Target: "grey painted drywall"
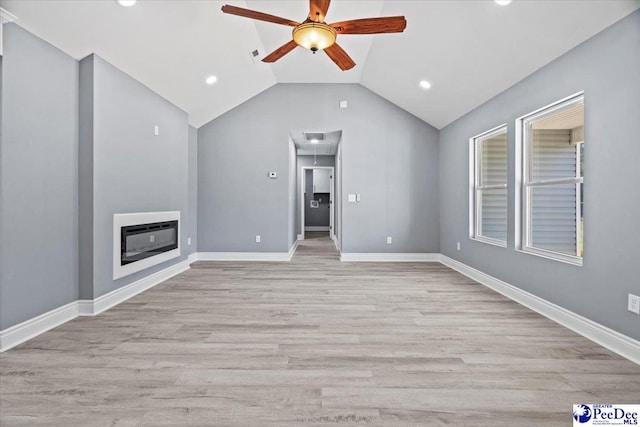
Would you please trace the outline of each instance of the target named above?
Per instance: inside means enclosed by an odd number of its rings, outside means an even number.
[[[78,294],[78,61],[14,24],[4,24],[4,46],[2,84],[2,139],[0,143],[0,182],[1,188],[0,227],[0,329],[4,329],[76,300]]]
[[[305,227],[330,226],[330,211],[329,194],[315,194],[313,191],[314,182],[312,169],[306,169],[305,174]],[[310,208],[310,200],[317,200],[319,206],[316,208]]]
[[[334,206],[334,212],[335,218],[334,223],[335,229],[334,234],[336,238],[338,251],[342,251],[341,243],[342,239],[341,235],[342,229],[341,223],[342,195],[342,172],[341,168],[342,164],[341,157],[342,143],[339,142],[335,158],[335,188],[334,201],[336,202]]]
[[[93,186],[93,132],[94,82],[93,75],[94,57],[90,56],[81,61],[79,67],[79,113],[78,184],[79,197],[78,204],[79,230],[79,297],[84,300],[92,300],[94,295],[93,284],[94,265],[93,200],[94,195]]]
[[[439,252],[438,202],[438,133],[436,129],[358,84],[278,84],[198,129],[198,233],[199,251],[212,252],[284,252],[288,250],[288,158],[288,134],[291,129],[343,129],[343,199],[350,193],[361,193],[361,203],[344,203],[343,214],[342,247],[345,252]],[[277,171],[280,175],[279,180],[268,180],[267,171]],[[349,100],[349,109],[339,109],[340,100]],[[394,236],[394,245],[386,245],[386,236]],[[262,244],[254,243],[257,233],[263,236]],[[313,100],[301,108],[299,103],[304,99]]]
[[[91,55],[81,61],[93,61],[93,127],[92,131],[93,169],[93,278],[91,285],[83,282],[83,287],[93,287],[93,299],[124,286],[186,258],[186,236],[188,228],[188,184],[189,142],[187,114],[137,81],[97,56]],[[112,261],[113,255],[113,214],[121,213],[171,211],[181,211],[182,225],[180,242],[182,250],[181,257],[114,281]],[[154,125],[159,125],[159,135],[154,135]],[[82,146],[87,143],[83,135]],[[85,85],[81,82],[80,87],[84,89]]]
[[[335,166],[335,156],[321,155],[321,156],[299,155],[297,156],[296,181],[296,191],[295,195],[296,207],[296,234],[302,234],[301,221],[301,215],[300,198],[302,182],[302,167],[306,167],[313,166],[315,161],[316,166]],[[306,206],[309,207],[308,200]]]
[[[187,214],[188,220],[188,231],[185,237],[191,237],[191,245],[184,246],[188,255],[197,251],[197,157],[198,153],[197,148],[197,129],[189,125],[188,156],[188,210]]]
[[[626,310],[628,293],[640,294],[637,266],[639,196],[637,186],[640,177],[640,145],[637,137],[640,132],[640,12],[639,10],[595,36],[442,130],[440,136],[440,196],[441,252],[446,255],[633,338],[640,339],[640,317]],[[519,252],[514,249],[515,170],[515,119],[583,89],[585,94],[585,252],[583,266],[579,267]],[[501,248],[472,241],[468,238],[468,160],[468,141],[470,137],[503,123],[508,123],[509,198],[508,248]],[[455,247],[457,241],[463,244],[459,253]]]
[[[2,191],[2,144],[3,139],[2,116],[3,99],[2,95],[3,79],[3,75],[2,71],[3,67],[2,63],[3,59],[2,55],[0,55],[0,233],[2,232],[3,228],[2,224],[3,220],[3,211],[1,207],[1,204],[3,200]],[[2,323],[2,302],[3,298],[2,281],[2,273],[0,270],[0,330],[3,330]],[[3,246],[0,242],[0,260],[4,259],[3,258]],[[3,26],[4,25],[0,24],[0,37],[2,33]],[[1,266],[1,260],[0,262],[0,268]],[[0,43],[2,42],[0,39]]]
[[[295,215],[297,211],[296,208],[296,200],[295,194],[297,178],[296,175],[297,166],[296,147],[294,142],[290,138],[289,143],[289,169],[288,173],[289,187],[289,218],[288,222],[289,238],[289,247],[293,246],[297,239],[296,230],[296,220]]]

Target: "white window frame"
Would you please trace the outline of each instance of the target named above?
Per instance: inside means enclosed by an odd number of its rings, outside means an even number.
[[[576,184],[576,194],[580,195],[580,185],[584,182],[584,177],[576,177],[548,180],[531,181],[529,161],[532,157],[532,145],[529,139],[530,132],[527,131],[530,122],[575,104],[584,103],[584,92],[581,91],[539,109],[521,117],[516,120],[516,183],[518,189],[516,199],[516,250],[526,253],[579,266],[583,266],[583,257],[570,255],[531,246],[531,213],[529,207],[531,203],[531,188],[553,185]],[[582,238],[579,223],[581,207],[581,200],[578,196],[576,204],[576,245],[578,246]],[[580,149],[576,149],[577,161],[580,162]]]
[[[469,173],[470,181],[469,202],[470,212],[469,210],[470,226],[469,233],[470,239],[477,241],[502,247],[507,247],[507,241],[488,237],[477,234],[480,229],[479,218],[480,218],[479,211],[480,207],[478,194],[482,191],[487,190],[504,189],[508,191],[508,183],[482,186],[478,185],[481,181],[480,178],[480,150],[477,149],[480,142],[499,134],[508,132],[507,124],[504,123],[469,139],[470,166]]]

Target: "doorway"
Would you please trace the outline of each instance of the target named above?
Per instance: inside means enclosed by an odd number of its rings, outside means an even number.
[[[334,225],[335,215],[334,211],[335,173],[335,168],[332,166],[303,166],[300,170],[301,180],[300,209],[301,239],[304,240],[305,236],[305,232],[325,233],[328,238],[334,240]]]

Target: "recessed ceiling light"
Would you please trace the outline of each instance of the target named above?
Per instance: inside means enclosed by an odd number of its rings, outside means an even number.
[[[497,5],[505,6],[511,3],[512,0],[495,0],[495,3],[499,4]]]
[[[206,78],[206,82],[208,85],[212,85],[217,81],[217,77],[213,75]]]
[[[427,81],[425,80],[421,80],[419,84],[424,89],[429,89],[431,88],[431,84]]]
[[[117,0],[117,3],[122,6],[126,7],[130,7],[134,5],[135,4],[137,0]]]

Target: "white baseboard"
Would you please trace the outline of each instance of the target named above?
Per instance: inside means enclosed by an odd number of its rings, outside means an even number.
[[[321,231],[330,231],[330,227],[328,226],[305,226],[305,231],[313,232],[316,231],[320,232]]]
[[[68,321],[73,319],[78,316],[79,312],[78,300],[67,304],[20,323],[4,330],[0,331],[0,352],[3,352],[35,337]]]
[[[434,253],[340,253],[340,261],[345,262],[440,262],[440,254]]]
[[[195,252],[188,255],[188,263],[191,264],[194,262],[198,261],[198,256],[197,252]]]
[[[134,282],[130,284],[103,295],[93,300],[80,300],[80,310],[79,315],[84,316],[92,316],[97,315],[131,298],[136,295],[161,283],[176,275],[181,273],[189,269],[189,262],[185,260]]]
[[[197,261],[243,261],[266,262],[283,262],[290,261],[297,247],[298,241],[296,241],[289,252],[197,252]]]
[[[77,300],[1,331],[0,332],[0,353],[10,349],[79,316],[91,316],[96,315],[190,268],[188,261],[183,261],[167,268],[93,300]]]
[[[336,248],[340,253],[339,243],[336,235],[334,233],[331,237],[331,238],[334,242]]]
[[[464,264],[451,258],[438,254],[379,253],[375,254],[357,253],[342,253],[340,261],[397,262],[439,262],[552,320],[559,324],[640,365],[640,342],[597,323]],[[0,332],[0,353],[12,348],[68,321],[80,315],[96,315],[188,269],[191,260],[289,261],[293,256],[299,242],[295,242],[288,253],[195,253],[189,260],[178,263],[124,287],[104,295],[94,300],[77,300],[6,329]],[[219,257],[221,254],[229,258]]]
[[[288,253],[288,261],[290,261],[293,257],[298,246],[299,242],[297,239],[293,244]]]
[[[441,255],[441,263],[447,266],[491,289],[577,333],[635,363],[640,365],[640,341],[619,333],[602,325],[525,291],[446,256]]]

